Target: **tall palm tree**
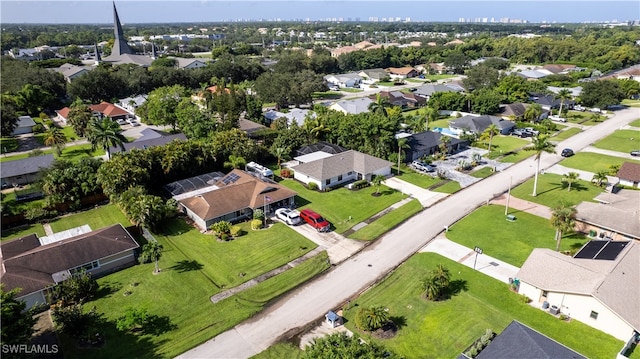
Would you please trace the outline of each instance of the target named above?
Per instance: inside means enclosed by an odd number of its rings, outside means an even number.
[[[143,246],[142,253],[143,261],[150,260],[155,262],[155,268],[154,273],[160,273],[159,264],[159,260],[162,256],[163,246],[155,241],[151,241]]]
[[[558,92],[557,96],[560,100],[561,101],[559,111],[558,116],[562,116],[562,112],[564,105],[565,100],[571,99],[571,91],[567,89],[562,89]]]
[[[436,282],[440,287],[441,290],[449,286],[450,282],[450,273],[448,269],[443,265],[442,264],[438,264],[435,270],[432,271],[433,276]]]
[[[373,330],[380,328],[386,324],[389,320],[389,316],[387,310],[382,306],[371,307],[367,312],[367,314],[369,321],[370,327]]]
[[[372,103],[369,106],[369,110],[373,113],[377,113],[381,114],[386,117],[387,117],[387,113],[386,109],[390,104],[388,100],[388,98],[380,96],[379,92],[377,95],[376,93],[376,100]]]
[[[47,146],[55,147],[56,151],[59,157],[61,154],[63,145],[65,144],[67,140],[66,136],[62,130],[62,129],[56,126],[52,126],[44,133],[43,142]]]
[[[489,138],[489,142],[488,149],[489,153],[491,151],[492,141],[493,136],[498,134],[500,133],[499,128],[493,123],[487,127],[483,133],[483,135],[488,136]]]
[[[234,155],[230,155],[227,162],[226,160],[223,164],[225,168],[238,169],[243,167],[246,165],[246,161],[243,157]]]
[[[107,159],[110,159],[110,147],[119,147],[124,151],[124,144],[128,140],[121,134],[122,130],[119,124],[107,117],[100,120],[96,118],[91,122],[88,133],[88,139],[92,145],[92,150],[95,150],[99,147],[105,150],[107,155]]]
[[[570,192],[572,184],[578,181],[579,177],[579,174],[576,172],[571,172],[564,174],[562,177],[562,182],[564,182],[568,184],[568,191]]]
[[[273,150],[273,154],[277,159],[278,162],[277,163],[279,169],[281,169],[281,161],[287,156],[288,152],[286,148],[282,147],[278,147],[274,149]]]
[[[575,207],[564,204],[560,204],[560,205],[552,209],[552,214],[550,220],[551,224],[556,230],[555,238],[556,242],[556,251],[559,251],[563,234],[564,233],[569,232],[573,230],[575,226],[575,220],[577,212]]]
[[[523,114],[523,118],[528,121],[533,123],[534,122],[541,116],[542,112],[542,107],[538,104],[533,104],[528,107],[527,108]]]
[[[376,193],[378,196],[380,189],[380,187],[385,178],[383,175],[376,175],[372,178],[372,182],[376,187]]]
[[[422,287],[425,297],[429,300],[435,300],[439,298],[440,292],[440,286],[434,275],[430,275],[423,279],[422,283]]]
[[[607,174],[609,172],[605,171],[599,171],[594,174],[592,179],[591,182],[596,185],[598,186],[602,186],[604,184],[602,183],[607,183],[608,179]]]
[[[426,107],[424,108],[425,122],[425,130],[429,130],[429,123],[436,121],[438,117],[439,113],[435,108],[430,107]]]
[[[404,150],[409,148],[409,145],[406,138],[401,138],[397,140],[398,150],[398,161],[397,174],[400,175],[400,167],[401,161],[403,158],[403,152]]]
[[[541,156],[543,152],[554,153],[555,149],[555,145],[550,142],[548,136],[542,134],[538,134],[537,136],[532,139],[532,144],[527,149],[536,152],[534,159],[536,162],[536,169],[535,174],[533,191],[532,196],[537,196],[537,187],[538,177],[540,169],[540,162]]]

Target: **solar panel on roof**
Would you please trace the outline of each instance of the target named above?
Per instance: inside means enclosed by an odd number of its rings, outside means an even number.
[[[620,252],[624,249],[629,242],[617,241],[611,241],[593,258],[600,260],[615,260]]]
[[[235,183],[240,177],[236,174],[235,173],[231,173],[225,177],[222,181],[225,185],[227,185],[231,183]]]
[[[189,192],[212,185],[215,179],[219,178],[223,176],[223,174],[219,172],[211,172],[178,181],[170,183],[163,187],[174,196]]]
[[[592,240],[585,245],[573,258],[593,259],[598,252],[606,245],[608,241],[596,240]]]

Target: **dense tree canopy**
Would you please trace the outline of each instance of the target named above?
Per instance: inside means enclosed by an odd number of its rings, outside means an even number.
[[[2,328],[0,345],[17,344],[24,344],[29,343],[32,335],[34,331],[33,327],[37,320],[33,316],[35,313],[31,310],[26,310],[26,302],[16,299],[20,289],[7,291],[0,284],[0,303]]]
[[[349,336],[343,332],[338,332],[321,338],[315,339],[312,344],[304,350],[303,358],[308,359],[326,358],[345,359],[359,358],[360,359],[377,359],[381,358],[394,359],[398,359],[401,357],[396,354],[373,342],[363,343],[357,335]]]
[[[40,176],[40,184],[44,193],[47,195],[47,200],[50,204],[61,203],[68,201],[79,204],[81,199],[89,195],[101,192],[101,188],[97,182],[96,174],[102,163],[101,159],[88,158],[84,158],[77,162],[73,162],[65,160],[57,160],[48,168],[41,171]]]
[[[617,81],[609,80],[602,81],[594,81],[585,83],[580,97],[582,103],[587,106],[592,107],[596,107],[606,109],[608,106],[617,104],[626,97],[625,94],[620,87]]]

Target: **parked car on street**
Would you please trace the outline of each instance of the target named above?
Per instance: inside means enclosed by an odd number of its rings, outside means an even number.
[[[561,117],[557,115],[552,115],[548,117],[550,118],[548,119],[554,120],[552,121],[566,122],[566,118]]]
[[[286,208],[280,208],[275,211],[275,213],[276,217],[281,220],[285,223],[289,225],[296,225],[300,224],[302,220],[300,217],[300,213],[296,210],[294,210]]]
[[[561,155],[563,157],[570,157],[574,155],[574,151],[573,150],[569,148],[566,148],[562,150]]]
[[[434,171],[434,168],[424,162],[420,161],[413,161],[410,165],[410,167],[418,171],[429,172],[430,172]]]
[[[307,223],[320,232],[328,232],[330,229],[330,223],[324,219],[321,215],[309,209],[305,209],[300,212],[300,218]]]
[[[586,109],[585,107],[580,105],[575,105],[573,109],[577,111],[585,111]]]
[[[640,156],[640,150],[634,150],[630,152],[630,155],[636,157]]]

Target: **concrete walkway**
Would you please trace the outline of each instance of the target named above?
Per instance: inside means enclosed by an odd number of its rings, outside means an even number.
[[[515,209],[516,210],[525,212],[548,219],[552,218],[551,217],[551,209],[546,206],[511,196],[509,199],[509,209],[508,213],[513,214]],[[503,194],[490,200],[490,204],[506,206],[508,194]]]
[[[449,195],[445,193],[434,192],[420,187],[405,181],[399,178],[395,177],[391,177],[384,180],[384,185],[399,191],[402,193],[407,195],[418,200],[424,208],[430,207],[432,205],[447,197]]]
[[[484,254],[478,254],[476,260],[476,252],[472,249],[451,241],[442,233],[420,250],[420,252],[434,252],[471,268],[475,268],[476,270],[496,279],[509,284],[509,279],[514,278],[519,270],[519,268]]]

